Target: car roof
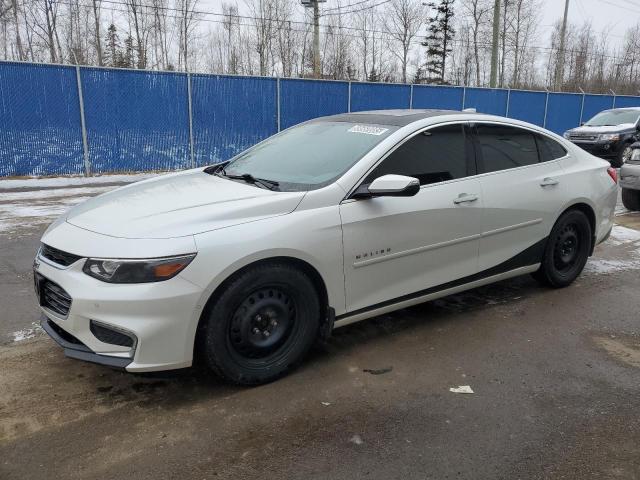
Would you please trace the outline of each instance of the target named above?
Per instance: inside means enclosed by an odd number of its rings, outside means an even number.
[[[608,112],[613,111],[640,111],[640,107],[622,107],[618,108],[614,108],[605,110],[603,110],[603,112],[608,111]]]
[[[315,119],[315,121],[327,121],[389,125],[402,127],[426,118],[466,114],[472,114],[475,112],[469,111],[463,111],[436,109],[397,109],[395,110],[379,110],[355,112],[346,113],[322,117]]]

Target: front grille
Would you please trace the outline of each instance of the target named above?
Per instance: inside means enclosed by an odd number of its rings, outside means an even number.
[[[108,327],[91,320],[90,325],[90,329],[96,338],[102,342],[105,343],[127,347],[133,347],[135,343],[134,339],[130,336],[117,330]]]
[[[39,255],[59,265],[63,266],[67,266],[71,265],[83,257],[59,250],[45,244],[42,245]]]
[[[64,318],[68,315],[72,302],[70,295],[61,287],[57,284],[37,273],[35,273],[36,292],[41,306],[46,308],[56,313]]]
[[[569,139],[572,141],[581,141],[592,142],[596,141],[597,137],[597,135],[589,134],[570,134]]]

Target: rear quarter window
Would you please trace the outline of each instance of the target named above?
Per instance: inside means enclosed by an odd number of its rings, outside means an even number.
[[[536,138],[538,145],[539,152],[540,156],[540,161],[543,162],[549,161],[564,157],[567,153],[566,149],[562,145],[556,141],[544,135],[539,134]]]

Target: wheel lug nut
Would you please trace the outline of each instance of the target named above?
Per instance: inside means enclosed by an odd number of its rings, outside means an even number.
[[[270,336],[270,332],[268,330],[264,330],[266,331],[263,331],[263,335],[264,337],[268,337]]]
[[[272,319],[270,323],[271,325],[271,326],[275,327],[279,324],[278,323],[276,319]]]
[[[258,333],[259,335],[260,331],[257,327],[254,327],[252,331],[252,333],[257,335]]]

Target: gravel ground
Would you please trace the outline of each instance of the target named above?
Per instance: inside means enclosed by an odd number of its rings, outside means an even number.
[[[619,210],[618,224],[611,239],[599,247],[578,282],[564,290],[546,290],[526,276],[407,309],[337,330],[327,346],[316,350],[298,371],[274,384],[248,389],[226,386],[202,371],[192,369],[161,374],[131,375],[65,358],[59,348],[32,325],[39,319],[31,284],[31,263],[40,236],[51,216],[82,198],[113,188],[108,182],[101,185],[56,185],[45,194],[35,188],[31,196],[17,195],[22,189],[0,190],[0,227],[0,244],[0,366],[0,479],[181,478],[402,479],[640,479],[640,294],[640,215]],[[474,394],[453,393],[449,389],[469,385]]]

